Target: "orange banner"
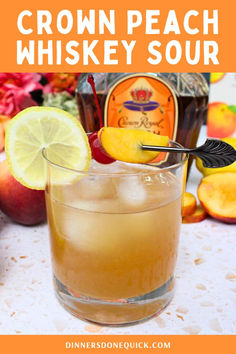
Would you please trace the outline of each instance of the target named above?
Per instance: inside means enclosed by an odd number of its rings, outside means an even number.
[[[158,352],[176,354],[200,354],[221,354],[226,351],[229,354],[235,354],[236,336],[169,336],[139,335],[128,336],[122,335],[116,336],[112,335],[104,336],[96,336],[92,335],[82,336],[48,336],[44,335],[36,336],[26,336],[14,336],[14,341],[12,336],[1,336],[1,352],[5,354],[30,354],[55,353],[59,354],[70,353],[82,353],[86,351],[93,353],[125,353],[129,352],[142,354],[143,353],[156,353]]]
[[[218,0],[199,1],[192,3],[182,3],[171,0],[164,2],[157,2],[153,0],[141,3],[136,0],[113,2],[106,0],[101,1],[89,0],[84,3],[73,1],[62,4],[57,1],[42,0],[38,3],[27,0],[13,3],[5,2],[1,4],[0,19],[0,29],[1,33],[0,44],[1,48],[0,67],[0,72],[57,72],[61,71],[70,72],[155,72],[159,71],[174,72],[206,72],[213,71],[232,72],[236,70],[235,47],[233,40],[235,33],[235,2],[226,3]]]

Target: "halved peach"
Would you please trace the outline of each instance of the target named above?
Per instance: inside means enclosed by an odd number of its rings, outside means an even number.
[[[195,210],[193,214],[184,216],[182,218],[182,223],[197,223],[203,220],[207,217],[207,214],[203,207],[201,205],[197,205]]]
[[[217,219],[227,223],[236,223],[236,172],[225,172],[223,173],[218,173],[206,176],[202,179],[200,184],[198,188],[198,197],[201,203],[208,214]]]
[[[108,154],[110,156],[116,160],[133,163],[146,163],[151,161],[155,159],[159,154],[159,152],[149,151],[145,151],[141,149],[141,145],[148,145],[167,146],[169,140],[168,136],[163,136],[151,133],[145,130],[133,129],[120,128],[108,127],[104,127],[99,131],[98,136],[104,149]]]
[[[196,208],[196,200],[195,196],[192,193],[186,192],[183,194],[182,205],[182,216],[188,216],[193,214]]]

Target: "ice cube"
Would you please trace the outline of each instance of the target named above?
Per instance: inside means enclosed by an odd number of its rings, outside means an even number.
[[[79,209],[70,207],[66,207],[55,202],[52,209],[58,242],[62,243],[64,238],[75,250],[88,253],[92,252],[102,254],[110,254],[117,251],[115,250],[120,246],[122,234],[125,237],[120,230],[124,227],[124,219],[123,215],[109,214],[98,212],[87,211]],[[86,205],[87,210],[93,206]]]
[[[85,175],[78,181],[72,185],[70,185],[63,189],[63,193],[66,204],[72,205],[74,202],[81,201],[98,201],[106,199],[110,199],[113,198],[115,193],[116,193],[116,189],[112,182],[110,178],[106,176]]]
[[[119,195],[122,202],[131,206],[139,206],[145,203],[147,197],[146,193],[145,188],[140,181],[138,176],[128,176],[121,181],[118,186],[118,195]]]
[[[73,246],[82,250],[86,250],[90,251],[97,246],[96,239],[93,235],[96,232],[101,232],[99,224],[96,222],[97,214],[93,215],[89,212],[78,210],[76,208],[66,207],[57,203],[54,203],[53,208],[54,223],[58,234],[61,239],[65,239],[70,242]]]

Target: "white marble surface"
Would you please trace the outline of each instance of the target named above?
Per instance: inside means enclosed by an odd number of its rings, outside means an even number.
[[[142,334],[236,334],[236,259],[235,255],[236,243],[236,226],[224,224],[210,218],[197,224],[182,224],[178,262],[176,272],[177,283],[175,297],[166,310],[158,317],[139,325],[120,328],[111,328],[95,326],[79,320],[68,313],[60,306],[54,296],[52,285],[47,224],[34,227],[24,227],[13,223],[0,212],[0,334]],[[196,188],[202,176],[193,167],[187,189],[196,194]],[[204,137],[204,130],[201,135],[202,140]]]

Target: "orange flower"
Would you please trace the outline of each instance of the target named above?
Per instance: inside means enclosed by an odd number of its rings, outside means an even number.
[[[77,80],[79,75],[78,73],[46,73],[44,75],[47,80],[48,80],[50,87],[51,85],[51,91],[50,89],[47,91],[57,92],[66,91],[70,93],[70,94],[74,93],[77,84]]]

